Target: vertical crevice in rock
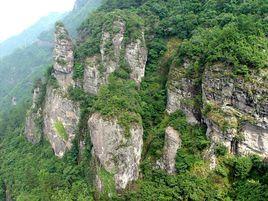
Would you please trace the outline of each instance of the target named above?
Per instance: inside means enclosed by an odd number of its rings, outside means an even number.
[[[188,123],[193,124],[198,124],[200,121],[200,111],[196,108],[195,103],[195,99],[198,94],[198,90],[195,85],[193,79],[186,75],[191,67],[191,62],[187,59],[185,59],[182,65],[178,67],[178,66],[173,65],[170,70],[169,75],[168,84],[167,82],[168,92],[167,106],[166,109],[169,115],[179,110],[181,110],[185,113],[187,120]]]
[[[237,155],[238,153],[238,141],[234,139],[231,141],[231,152],[233,155]]]

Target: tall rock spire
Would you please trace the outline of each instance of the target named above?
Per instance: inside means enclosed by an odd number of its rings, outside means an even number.
[[[58,157],[63,157],[65,151],[72,147],[72,142],[75,137],[75,130],[79,120],[79,106],[72,101],[68,97],[68,88],[74,86],[75,83],[72,77],[73,75],[74,56],[73,55],[73,46],[72,41],[67,31],[62,23],[58,22],[56,25],[55,34],[55,45],[53,58],[54,58],[53,72],[52,74],[56,79],[57,83],[57,87],[50,84],[48,84],[46,93],[44,110],[43,114],[44,118],[44,134],[51,144],[53,149],[55,153]]]
[[[64,91],[66,91],[69,87],[74,85],[74,82],[72,78],[74,62],[73,44],[71,39],[67,31],[64,26],[62,22],[58,22],[56,23],[55,34],[55,45],[53,55],[54,63],[53,67],[54,73],[54,75],[57,80],[59,85],[63,90]]]

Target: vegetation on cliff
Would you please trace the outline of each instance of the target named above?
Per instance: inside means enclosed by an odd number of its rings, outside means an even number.
[[[201,74],[208,63],[213,62],[221,62],[233,68],[233,76],[243,75],[241,79],[245,79],[250,69],[260,69],[268,67],[267,15],[268,11],[268,2],[260,0],[209,0],[205,1],[191,0],[141,0],[137,1],[114,0],[107,1],[82,24],[80,30],[81,38],[77,41],[76,56],[75,78],[81,78],[83,74],[83,59],[98,52],[104,23],[108,29],[118,13],[128,22],[136,22],[128,25],[134,29],[125,35],[132,39],[136,28],[142,24],[145,28],[145,34],[148,51],[148,58],[145,77],[139,87],[132,81],[128,80],[128,70],[121,68],[110,76],[109,84],[101,88],[99,94],[95,97],[86,93],[78,86],[69,90],[69,95],[71,99],[80,103],[81,109],[81,117],[73,148],[60,160],[55,157],[44,139],[37,148],[26,142],[22,136],[24,124],[24,116],[27,106],[19,106],[7,115],[0,115],[0,136],[6,135],[0,143],[0,180],[3,184],[0,188],[0,200],[5,198],[5,192],[8,188],[15,200],[92,200],[95,191],[93,174],[94,170],[91,159],[91,143],[88,136],[87,119],[91,113],[96,111],[106,116],[117,116],[124,128],[128,129],[130,123],[142,123],[144,130],[144,143],[140,179],[129,186],[117,195],[102,194],[100,199],[107,200],[244,200],[264,201],[268,199],[268,164],[256,156],[235,156],[228,154],[224,145],[218,143],[216,150],[218,164],[215,170],[210,170],[206,152],[210,143],[206,136],[206,127],[202,125],[189,125],[184,114],[179,111],[169,116],[166,112],[166,87],[170,65],[179,66],[185,56],[194,63],[186,74],[200,86]],[[180,132],[182,140],[182,148],[178,151],[176,159],[177,174],[170,175],[156,167],[156,163],[161,157],[164,144],[165,130],[168,125]],[[81,151],[78,144],[80,138],[85,140],[85,149]],[[59,124],[58,129],[64,139],[65,135]],[[200,98],[196,101],[200,107],[202,103]]]

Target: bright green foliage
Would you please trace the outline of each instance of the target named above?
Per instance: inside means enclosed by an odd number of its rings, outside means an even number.
[[[203,150],[208,147],[209,143],[209,142],[205,135],[205,128],[204,128],[200,126],[191,126],[187,124],[186,118],[183,114],[182,112],[177,112],[172,115],[170,123],[171,126],[178,130],[181,135],[182,144],[182,148],[178,151],[176,161],[176,165],[177,171],[182,172],[184,172],[188,170],[197,163],[198,165],[198,163],[202,164],[203,163],[202,154],[202,150]]]
[[[84,68],[82,64],[78,63],[74,65],[74,71],[73,78],[76,79],[82,79],[84,74]]]
[[[265,201],[268,199],[267,184],[266,186],[262,185],[259,181],[249,179],[249,180],[244,181],[244,180],[236,182],[234,185],[235,189],[233,191],[233,200],[239,200],[258,201]]]
[[[143,167],[147,169],[146,175],[143,179],[138,182],[139,190],[135,192],[131,192],[125,196],[125,200],[147,200],[151,201],[156,200],[193,200],[197,201],[202,200],[226,200],[230,199],[226,192],[227,192],[225,187],[220,188],[216,183],[215,185],[214,179],[218,179],[219,184],[221,182],[220,178],[216,178],[213,176],[207,177],[200,175],[194,175],[189,172],[177,175],[167,175],[165,172],[153,169],[149,164],[147,167]]]
[[[105,169],[101,168],[97,173],[99,177],[103,183],[104,184],[103,188],[104,188],[102,193],[101,194],[102,199],[108,199],[116,196],[117,195],[115,186],[114,175],[106,171]]]
[[[141,113],[140,98],[134,81],[124,80],[111,76],[109,80],[109,85],[101,87],[100,91],[92,109],[97,112],[98,112],[107,117],[112,117],[111,118],[115,117],[118,119],[118,123],[124,128],[127,133],[133,123],[140,124],[141,122],[141,118],[139,114]]]
[[[239,158],[234,158],[232,162],[233,164],[233,171],[234,177],[241,178],[242,178],[242,179],[247,177],[252,167],[252,162],[250,158],[246,157],[237,157]]]
[[[74,164],[65,160],[60,160],[55,157],[49,144],[47,142],[42,146],[35,146],[25,141],[24,137],[15,135],[11,135],[1,143],[1,150],[0,158],[1,162],[0,167],[0,173],[2,177],[6,182],[5,185],[12,190],[12,195],[15,200],[25,200],[32,198],[32,200],[65,200],[64,197],[68,198],[68,200],[77,200],[77,197],[84,201],[92,199],[92,192],[86,180],[86,178],[83,172],[82,163],[79,165]]]
[[[121,9],[125,9],[133,7],[137,7],[141,5],[143,5],[141,4],[147,1],[145,0],[134,0],[136,1],[130,0],[105,0],[103,5],[100,7],[105,10]]]
[[[61,121],[57,121],[54,123],[54,127],[56,131],[56,132],[63,140],[67,141],[68,139],[68,134],[64,126]]]
[[[225,27],[221,28],[216,27],[208,30],[204,29],[199,31],[192,37],[190,41],[184,43],[181,48],[181,54],[183,57],[196,58],[203,60],[203,62],[214,62],[219,61],[229,63],[234,65],[236,72],[242,73],[245,71],[246,74],[246,70],[242,68],[250,67],[261,68],[268,67],[268,56],[266,52],[268,51],[268,44],[267,40],[264,35],[247,34],[243,33],[243,30],[239,30],[238,25],[234,24],[223,26]]]

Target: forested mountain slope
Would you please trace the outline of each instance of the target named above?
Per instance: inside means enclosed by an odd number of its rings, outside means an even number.
[[[63,23],[56,22],[53,58],[53,66],[48,69],[43,80],[38,80],[34,85],[32,104],[19,104],[11,110],[9,115],[3,115],[0,119],[0,133],[3,137],[0,146],[0,179],[2,186],[0,197],[4,200],[179,200],[241,200],[264,201],[268,199],[268,53],[268,2],[260,0],[203,0],[136,0],[107,0],[81,24],[76,42],[71,40],[71,35]]]

